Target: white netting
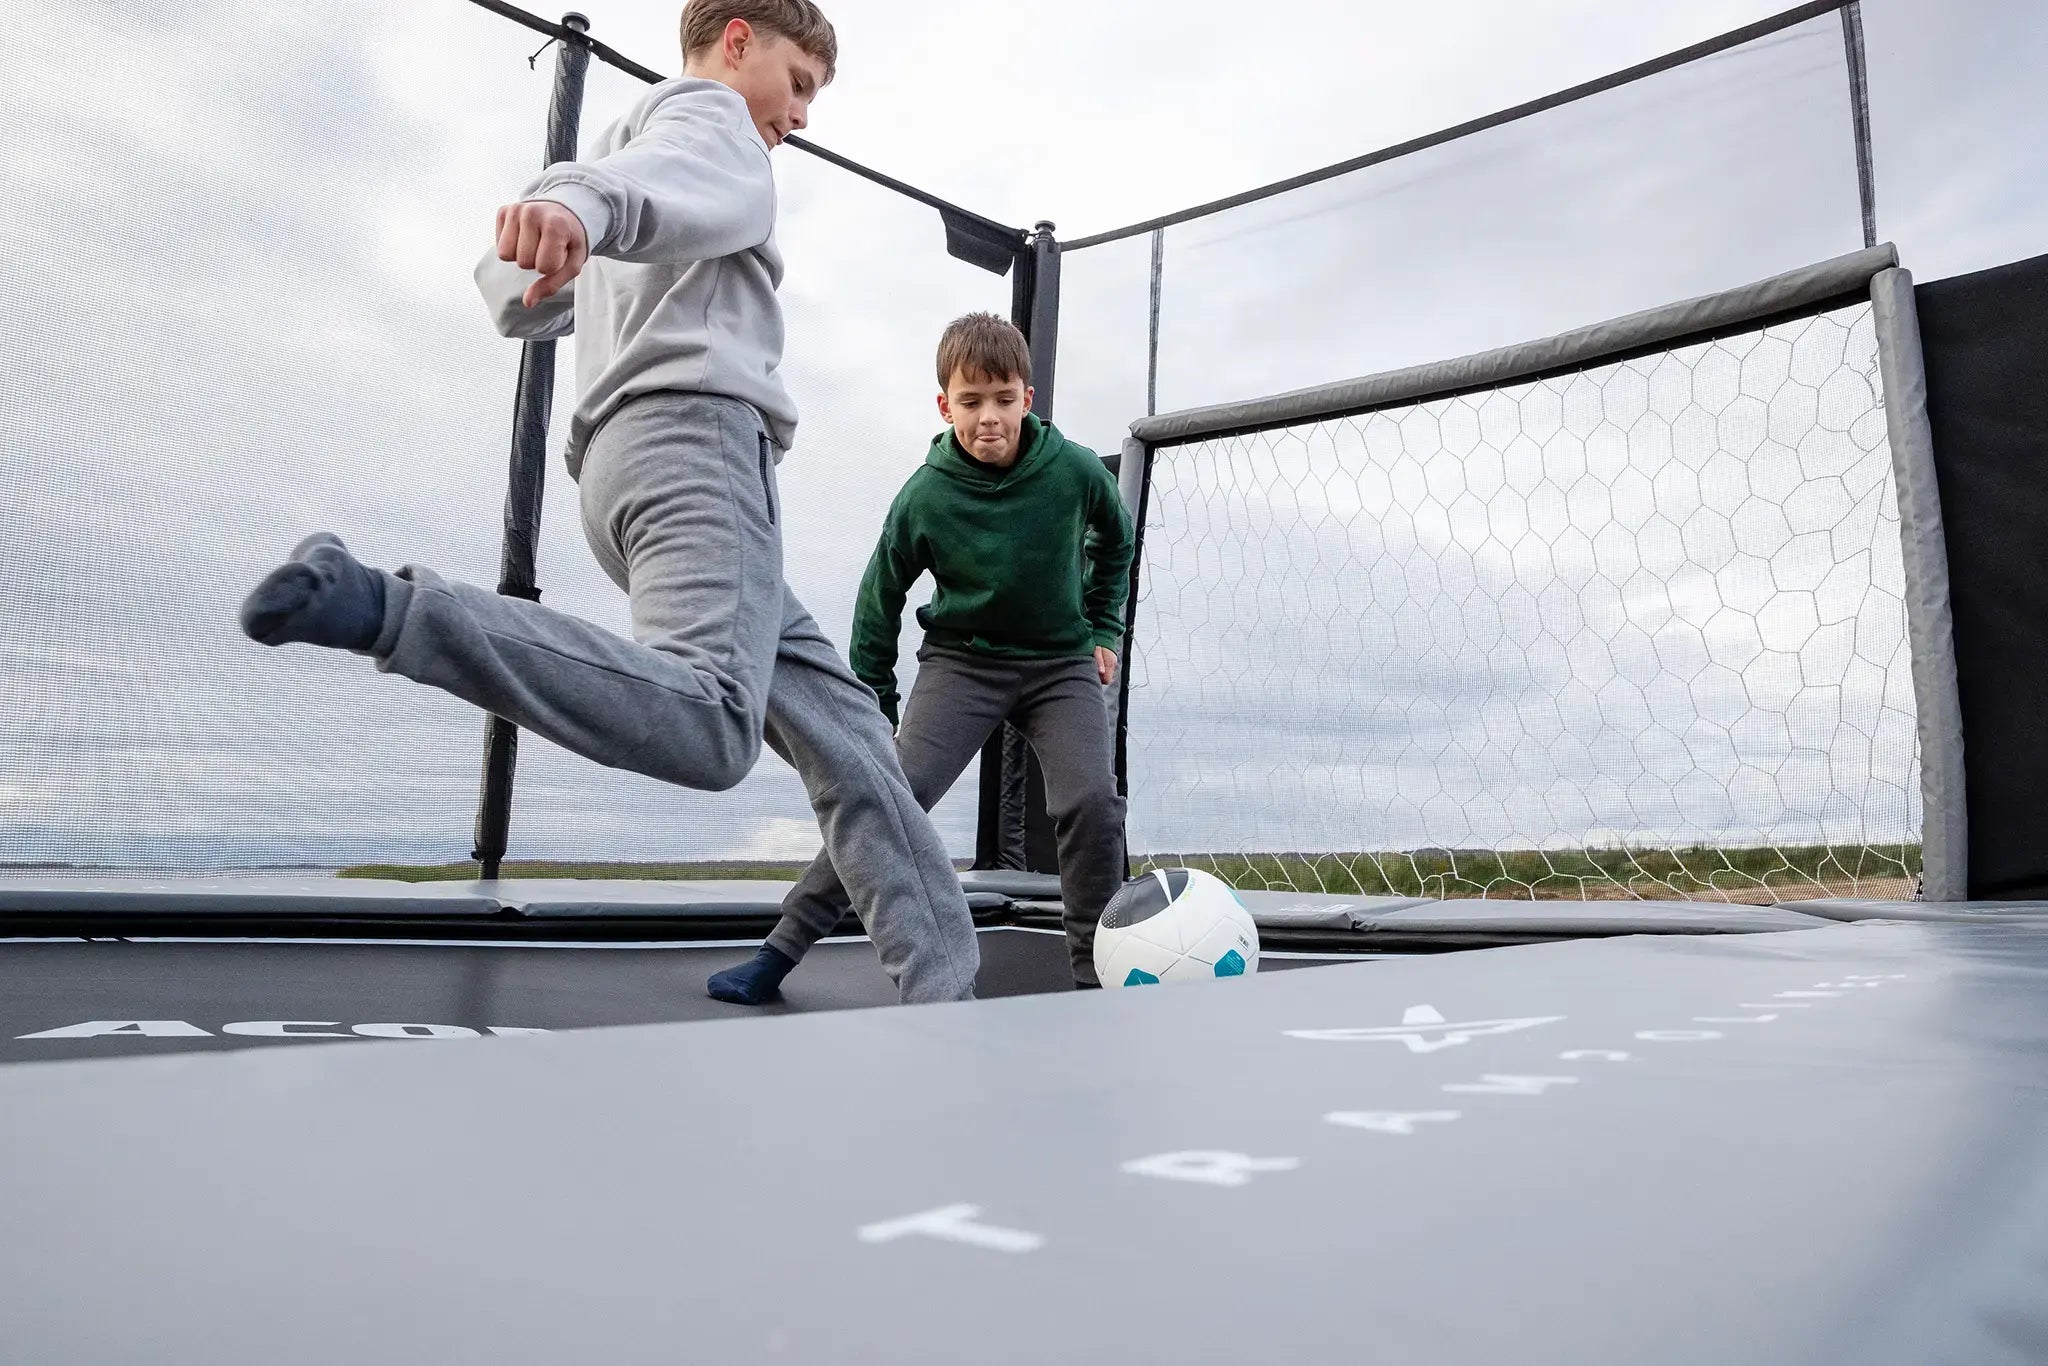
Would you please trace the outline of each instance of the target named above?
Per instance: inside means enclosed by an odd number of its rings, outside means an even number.
[[[1207,863],[1252,886],[1433,895],[1715,897],[1748,900],[1907,893],[1918,866],[1918,771],[1897,515],[1869,307],[1861,306],[1533,383],[1157,451],[1145,536],[1131,703],[1131,849],[1140,860]]]
[[[0,865],[87,864],[171,870],[466,859],[477,805],[484,721],[477,709],[339,654],[250,644],[235,626],[239,599],[306,531],[336,530],[374,564],[421,563],[476,584],[496,584],[519,347],[492,331],[470,273],[490,238],[493,211],[540,170],[554,59],[537,35],[468,4],[366,6],[346,0],[180,7],[130,0],[84,5],[30,0],[0,95],[0,236],[21,308],[0,343]],[[843,648],[855,589],[889,499],[937,427],[929,358],[942,325],[958,312],[1007,304],[1009,283],[947,258],[937,214],[792,150],[776,154],[789,336],[787,373],[804,421],[783,473],[790,582]],[[809,857],[818,833],[799,781],[772,755],[734,793],[689,793],[589,763],[522,735],[511,858],[781,860]],[[561,346],[538,575],[545,602],[625,631],[625,600],[593,564],[559,452],[574,388],[571,342]],[[584,145],[646,87],[593,62],[582,128]],[[973,773],[939,818],[952,849],[972,849]]]

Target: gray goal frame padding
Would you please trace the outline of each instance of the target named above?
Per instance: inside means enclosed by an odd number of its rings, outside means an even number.
[[[1958,902],[1967,898],[1967,813],[1963,738],[1946,546],[1927,403],[1927,386],[1912,276],[1907,270],[1896,268],[1880,271],[1870,282],[1885,410],[1900,513],[1909,649],[1916,704],[1923,804],[1922,899],[1937,902]]]
[[[1921,900],[1960,902],[1967,889],[1967,817],[1964,756],[1946,552],[1927,399],[1925,371],[1911,274],[1900,268],[1895,245],[1884,243],[1774,277],[1527,343],[1251,400],[1148,416],[1132,423],[1120,470],[1124,499],[1134,511],[1142,506],[1152,455],[1158,449],[1446,397],[1586,368],[1660,348],[1823,311],[1867,297],[1872,305],[1884,408],[1898,494],[1909,648],[1916,707],[1923,810]],[[1127,623],[1126,673],[1134,664],[1136,593]]]
[[[1195,408],[1139,419],[1130,426],[1134,439],[1153,446],[1185,443],[1227,433],[1292,425],[1337,413],[1351,413],[1483,388],[1584,365],[1682,338],[1735,327],[1866,292],[1874,275],[1898,265],[1896,248],[1887,243],[1734,289],[1644,311],[1541,340],[1253,400]]]

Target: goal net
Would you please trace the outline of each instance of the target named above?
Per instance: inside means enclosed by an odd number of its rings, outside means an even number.
[[[1494,387],[1152,446],[1128,705],[1131,851],[1135,863],[1207,866],[1246,887],[1443,897],[1708,898],[1758,902],[1841,895],[1910,896],[1919,865],[1920,783],[1898,510],[1870,304],[1855,304]]]

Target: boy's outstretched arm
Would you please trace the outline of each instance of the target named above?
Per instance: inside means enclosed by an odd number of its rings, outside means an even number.
[[[477,265],[474,277],[490,311],[494,325],[502,335],[532,340],[552,339],[573,333],[573,293],[563,291],[588,260],[587,239],[580,220],[561,204],[536,200],[503,207],[498,210],[496,240]]]
[[[904,527],[901,496],[885,521],[883,532],[864,574],[857,599],[848,660],[856,676],[876,693],[882,708],[893,727],[899,724],[900,696],[896,688],[895,670],[902,614],[909,589],[924,568]]]
[[[595,254],[629,262],[682,264],[716,259],[760,245],[772,234],[776,205],[768,153],[743,113],[726,106],[739,97],[728,90],[678,89],[648,112],[644,126],[628,143],[597,160],[551,165],[527,190],[521,200],[497,210],[497,241],[475,273],[501,334],[542,339],[569,333],[570,297],[564,291]]]
[[[584,254],[631,262],[679,264],[723,258],[761,245],[771,237],[776,209],[775,188],[767,150],[734,92],[722,88],[677,90],[648,112],[644,125],[625,145],[594,161],[559,163],[545,171],[525,197],[527,201],[548,201],[570,210],[584,231]],[[546,233],[542,230],[535,268],[545,270]]]
[[[1105,685],[1114,680],[1118,653],[1123,648],[1130,570],[1135,552],[1134,528],[1116,483],[1099,461],[1096,468],[1101,478],[1091,481],[1087,512],[1088,528],[1084,540],[1084,552],[1089,563],[1083,600],[1096,650],[1099,676]]]

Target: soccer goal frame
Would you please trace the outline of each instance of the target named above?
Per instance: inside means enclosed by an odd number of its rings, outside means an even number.
[[[1538,340],[1463,357],[1254,399],[1149,416],[1132,423],[1118,477],[1139,534],[1117,712],[1117,766],[1138,799],[1147,777],[1138,755],[1149,726],[1163,719],[1146,713],[1144,674],[1152,561],[1148,548],[1165,530],[1156,496],[1159,477],[1211,443],[1234,441],[1552,381],[1852,309],[1866,313],[1876,341],[1874,388],[1881,389],[1882,425],[1896,499],[1906,649],[1909,653],[1913,739],[1918,751],[1920,898],[1932,901],[1961,900],[1967,884],[1964,765],[1945,547],[1927,409],[1925,376],[1911,277],[1887,243],[1777,276]],[[1136,864],[1153,852],[1137,837],[1130,851]],[[1336,460],[1331,448],[1302,445],[1315,458]]]

